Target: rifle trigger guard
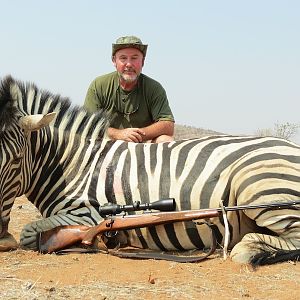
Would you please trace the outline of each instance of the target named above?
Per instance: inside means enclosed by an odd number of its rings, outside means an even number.
[[[193,220],[193,223],[196,225],[206,225],[210,227],[210,226],[213,224],[207,221],[199,221]]]
[[[117,236],[118,232],[119,231],[108,231],[104,232],[104,234],[107,238],[111,238]]]

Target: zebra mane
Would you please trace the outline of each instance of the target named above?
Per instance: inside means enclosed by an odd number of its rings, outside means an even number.
[[[26,83],[13,79],[9,74],[0,82],[0,132],[6,129],[16,120],[21,116],[35,114],[45,114],[56,111],[57,115],[53,126],[57,128],[63,123],[65,130],[72,130],[72,126],[76,123],[76,134],[81,134],[84,130],[87,137],[95,135],[95,130],[99,139],[103,137],[108,126],[110,120],[107,114],[103,111],[99,111],[93,114],[88,112],[82,107],[72,104],[69,98],[60,96],[59,94],[53,94],[46,90],[40,89],[33,83],[28,82]]]
[[[0,87],[0,133],[6,130],[15,119],[16,121],[16,115],[18,111],[13,101],[11,101],[10,88],[11,83],[13,80],[11,76],[7,76],[4,80],[1,80]]]

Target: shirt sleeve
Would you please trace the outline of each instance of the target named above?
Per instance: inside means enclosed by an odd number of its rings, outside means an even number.
[[[173,114],[169,105],[168,99],[166,93],[164,89],[160,84],[158,88],[154,94],[151,103],[151,111],[153,119],[155,122],[160,121],[170,121],[175,122],[175,120]]]
[[[84,107],[87,111],[91,112],[95,112],[101,109],[100,100],[97,94],[96,84],[95,79],[90,85],[88,89],[84,103]]]

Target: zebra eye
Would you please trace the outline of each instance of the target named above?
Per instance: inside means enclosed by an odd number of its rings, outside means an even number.
[[[14,164],[20,163],[21,159],[22,158],[16,158],[11,162]]]

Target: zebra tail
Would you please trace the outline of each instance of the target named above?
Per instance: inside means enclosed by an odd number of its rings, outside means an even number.
[[[263,252],[256,255],[251,259],[250,264],[254,267],[273,264],[286,261],[299,261],[300,259],[300,249],[296,249],[298,250],[293,250],[289,251],[289,250],[268,251]]]

